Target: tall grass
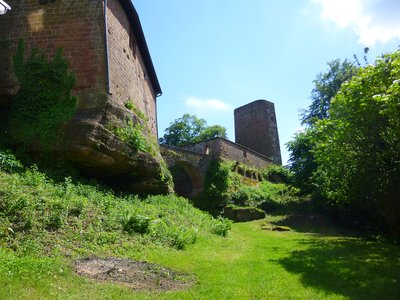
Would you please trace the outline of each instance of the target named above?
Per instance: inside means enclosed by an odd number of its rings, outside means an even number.
[[[226,219],[214,219],[209,215],[193,207],[186,199],[175,196],[153,196],[143,199],[130,194],[116,195],[112,190],[98,184],[83,183],[67,177],[61,182],[56,182],[33,166],[26,168],[9,152],[0,151],[0,245],[21,253],[53,254],[59,252],[72,254],[87,253],[101,249],[107,252],[120,252],[124,245],[131,247],[141,247],[141,245],[161,245],[181,249],[195,242],[198,236],[210,233],[226,235],[230,228]]]

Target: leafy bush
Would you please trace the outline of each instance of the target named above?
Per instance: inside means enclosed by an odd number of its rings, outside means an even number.
[[[0,149],[0,170],[2,170],[8,172],[14,172],[18,171],[22,169],[22,164],[17,160],[15,156],[12,152],[8,150],[5,150],[1,151]]]
[[[293,175],[289,169],[283,166],[276,165],[272,165],[265,168],[262,172],[262,176],[267,180],[271,182],[278,183],[280,183],[291,184]]]
[[[337,212],[340,216],[352,221],[364,222],[373,228],[380,227],[400,237],[400,94],[400,50],[393,53],[384,55],[372,65],[360,69],[357,75],[347,82],[343,83],[331,103],[329,111],[329,118],[317,122],[312,136],[313,144],[312,152],[315,158],[317,167],[312,176],[313,186],[321,196],[317,201],[322,206],[328,210]]]
[[[207,169],[207,173],[205,183],[205,196],[216,206],[220,205],[224,205],[228,203],[234,190],[236,186],[240,184],[241,176],[233,171],[234,167],[233,163],[224,162],[216,161],[211,161],[209,168]]]
[[[247,172],[254,172],[254,170],[242,165],[238,166],[230,162],[212,161],[208,170],[205,187],[205,196],[196,199],[196,203],[203,208],[210,209],[221,207],[231,204],[249,207],[270,207],[276,208],[287,203],[298,200],[298,190],[284,183],[274,183],[264,180],[260,183],[248,182],[248,179],[238,174],[235,170],[241,170]],[[276,174],[281,175],[285,180],[290,181],[290,172],[282,167],[276,166],[271,168],[270,174]]]
[[[115,125],[109,126],[110,130],[122,141],[126,143],[139,151],[148,152],[152,149],[148,142],[146,137],[143,133],[145,127],[139,123],[134,124],[130,118],[126,117],[124,122],[124,126],[120,127]]]
[[[123,223],[123,230],[127,232],[132,234],[133,233],[146,234],[150,233],[150,218],[134,213],[133,214],[127,213],[127,216],[124,218]]]
[[[232,221],[228,219],[221,216],[218,216],[217,221],[219,221],[215,223],[213,229],[212,227],[212,232],[215,234],[220,235],[224,237],[226,237],[228,233],[231,229],[232,223]]]

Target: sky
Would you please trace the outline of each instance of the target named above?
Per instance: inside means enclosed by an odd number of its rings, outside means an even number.
[[[302,127],[299,117],[301,110],[309,107],[313,82],[318,74],[327,70],[327,62],[338,58],[352,60],[355,53],[362,62],[365,47],[369,47],[368,62],[373,63],[380,54],[396,51],[400,44],[400,0],[211,0],[132,0],[139,15],[163,94],[158,99],[158,132],[161,137],[171,122],[188,112],[205,119],[208,125],[221,125],[227,128],[228,138],[234,142],[234,109],[258,99],[263,99],[274,102],[277,119],[283,165],[290,156],[285,146]]]

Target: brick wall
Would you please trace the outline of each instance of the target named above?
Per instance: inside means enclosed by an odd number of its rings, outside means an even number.
[[[271,159],[268,158],[247,148],[243,147],[228,140],[220,138],[216,138],[208,140],[183,146],[183,148],[189,150],[200,153],[207,154],[214,159],[220,159],[228,161],[235,161],[253,168],[262,169],[266,167],[272,163]]]
[[[281,157],[278,132],[275,111],[273,103],[265,100],[258,100],[238,108],[234,110],[235,122],[235,142],[268,157],[271,157],[276,164],[281,164]]]
[[[138,109],[144,113],[149,119],[148,124],[153,134],[157,135],[156,112],[156,99],[150,79],[148,77],[145,65],[129,21],[127,16],[121,5],[119,0],[108,0],[108,32],[110,80],[110,90],[114,101],[123,106],[125,102],[130,101],[134,102]]]
[[[53,3],[39,4],[39,0],[7,0],[13,9],[0,17],[0,95],[14,94],[17,88],[16,82],[12,74],[12,56],[15,51],[17,43],[20,38],[24,39],[29,53],[32,46],[42,49],[51,58],[59,47],[64,48],[64,56],[69,59],[71,63],[70,67],[77,77],[75,89],[78,92],[84,89],[99,90],[105,90],[105,66],[103,5],[102,1],[84,0],[79,1],[63,0],[57,0]]]
[[[149,128],[153,134],[157,136],[156,111],[156,97],[129,21],[125,11],[122,7],[119,0],[109,0],[107,9],[110,87],[111,95],[106,96],[106,66],[104,13],[103,0],[61,0],[49,1],[45,4],[40,4],[40,0],[7,0],[13,10],[0,17],[0,105],[9,103],[11,96],[16,93],[18,86],[12,71],[12,57],[15,51],[17,43],[20,38],[24,38],[29,53],[31,47],[36,47],[44,50],[49,57],[53,56],[56,51],[60,47],[64,49],[64,55],[71,63],[70,68],[77,78],[75,93],[79,95],[77,118],[98,118],[97,114],[104,106],[106,99],[115,107],[120,107],[123,111],[125,103],[129,100],[134,102],[139,110],[147,116]]]

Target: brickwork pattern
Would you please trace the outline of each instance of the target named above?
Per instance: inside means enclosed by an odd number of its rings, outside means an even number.
[[[140,111],[142,111],[148,118],[148,124],[149,128],[154,135],[157,135],[156,112],[156,99],[151,82],[147,76],[147,72],[128,18],[119,0],[108,0],[108,9],[107,13],[108,27],[108,39],[110,78],[110,90],[114,99],[119,105],[123,106],[126,101],[132,101]]]
[[[235,161],[241,164],[243,164],[252,168],[262,169],[266,167],[272,163],[272,160],[250,149],[246,148],[227,140],[220,138],[215,138],[208,140],[183,146],[184,149],[190,150],[196,152],[205,154],[207,153],[212,159],[230,161]]]
[[[272,158],[275,164],[282,164],[278,131],[274,105],[273,103],[265,100],[258,100],[238,108],[234,110],[235,122],[235,139],[236,143],[251,149],[265,156]]]
[[[75,90],[88,89],[105,89],[105,80],[104,26],[102,1],[96,1],[84,0],[80,1],[58,0],[53,3],[39,4],[39,0],[9,0],[12,10],[0,18],[0,25],[1,29],[0,36],[1,45],[0,64],[0,93],[15,91],[16,82],[12,75],[12,57],[19,39],[24,39],[29,54],[30,48],[35,47],[42,49],[50,58],[59,47],[64,49],[64,55],[71,63],[70,68],[77,77]]]

